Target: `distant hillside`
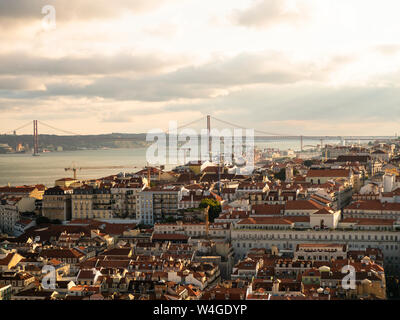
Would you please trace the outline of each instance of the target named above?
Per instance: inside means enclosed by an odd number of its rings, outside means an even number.
[[[112,133],[114,134],[94,135],[66,136],[52,135],[39,135],[39,148],[45,148],[51,150],[55,150],[60,147],[67,151],[85,149],[112,148],[136,148],[145,147],[149,145],[146,141],[146,134],[126,134]],[[31,149],[33,145],[33,135],[0,135],[0,144],[7,144],[14,149],[20,144],[24,146],[28,145]]]

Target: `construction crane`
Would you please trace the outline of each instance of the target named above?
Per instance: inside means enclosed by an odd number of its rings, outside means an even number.
[[[77,178],[77,171],[82,169],[78,168],[75,162],[73,162],[70,167],[64,168],[65,171],[73,171],[73,179],[76,180]]]
[[[158,180],[160,183],[161,179],[161,173],[165,168],[165,166],[163,165],[155,166],[151,166],[147,165],[144,169],[145,170],[147,170],[147,177],[149,188],[151,185],[151,169],[154,168],[158,169]]]
[[[70,167],[66,168],[65,167],[65,171],[73,171],[73,179],[76,180],[77,178],[77,171],[86,170],[93,170],[114,169],[124,169],[128,168],[133,169],[140,169],[143,167],[133,166],[102,166],[94,167],[96,166],[90,167],[82,167],[78,166],[76,162],[73,162]],[[147,174],[148,184],[150,187],[151,175],[151,168],[153,167],[147,166],[143,169],[147,170]],[[159,169],[158,178],[159,182],[161,179],[161,172],[166,167],[162,166],[155,167]]]
[[[73,171],[73,179],[76,180],[77,178],[77,171],[86,170],[94,170],[113,169],[122,169],[126,168],[137,169],[140,167],[134,166],[102,166],[94,167],[96,166],[90,167],[80,167],[74,162],[73,162],[70,167],[65,168],[64,170],[67,171]]]

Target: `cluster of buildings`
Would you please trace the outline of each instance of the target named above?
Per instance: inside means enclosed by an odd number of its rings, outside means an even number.
[[[399,146],[395,144],[377,143],[363,147],[326,147],[319,158],[305,160],[290,156],[280,159],[263,159],[249,175],[237,174],[233,167],[209,162],[190,162],[171,171],[148,167],[136,173],[115,175],[88,181],[81,181],[68,178],[57,180],[54,187],[30,186],[0,188],[0,278],[0,299],[100,300],[119,299],[199,300],[228,299],[239,300],[282,299],[286,300],[387,299],[386,274],[398,274],[400,263],[400,165]],[[354,279],[348,287],[344,279]]]

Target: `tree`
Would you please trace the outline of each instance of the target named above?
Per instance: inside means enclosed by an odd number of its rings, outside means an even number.
[[[213,199],[203,199],[200,204],[199,207],[200,208],[207,208],[209,205],[209,220],[210,222],[214,222],[214,219],[218,217],[222,210],[221,207],[220,203],[217,200]]]
[[[46,224],[50,223],[50,219],[46,217],[42,216],[40,216],[36,219],[36,223],[37,225]]]
[[[311,167],[313,165],[313,161],[311,160],[306,160],[305,159],[304,164],[306,167]]]
[[[275,179],[280,179],[278,180],[285,181],[286,179],[286,171],[284,168],[280,170],[279,173],[274,174]]]
[[[168,216],[165,220],[166,223],[172,223],[176,222],[176,219],[174,217],[170,216]]]
[[[151,181],[150,184],[150,188],[156,187],[157,185],[158,184],[154,181]]]
[[[396,276],[387,276],[386,279],[386,283],[388,298],[391,299],[397,299],[400,297],[399,282],[399,278]]]

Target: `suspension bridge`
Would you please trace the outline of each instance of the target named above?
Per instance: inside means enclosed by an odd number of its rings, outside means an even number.
[[[206,115],[192,121],[183,125],[178,126],[176,130],[181,130],[185,128],[192,128],[200,124],[201,128],[206,129],[211,143],[211,136],[212,128],[231,128],[245,130],[250,129],[254,130],[255,141],[283,141],[290,140],[299,141],[301,152],[304,148],[314,146],[309,144],[305,145],[305,141],[320,141],[320,145],[322,148],[324,142],[329,141],[340,141],[344,142],[351,141],[364,141],[387,140],[396,140],[398,136],[347,136],[317,135],[313,136],[307,135],[298,135],[269,132],[253,128],[247,128],[242,125],[236,124],[226,120],[220,119],[210,115]],[[86,137],[95,135],[81,134],[53,126],[42,121],[37,120],[33,120],[15,129],[0,133],[3,135],[17,135],[21,130],[33,125],[33,155],[39,155],[39,125],[48,129],[54,130],[59,133],[69,136],[79,136]],[[106,139],[119,140],[133,140],[129,137],[124,137],[125,133],[120,135],[115,135],[107,136]],[[169,129],[163,131],[167,134],[169,134]]]

